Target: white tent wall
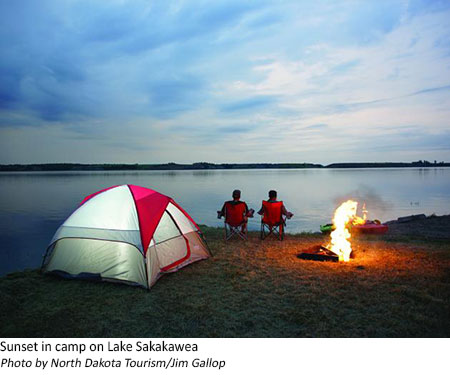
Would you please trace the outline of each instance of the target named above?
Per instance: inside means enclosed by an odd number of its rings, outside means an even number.
[[[189,264],[199,260],[208,258],[210,255],[203,241],[198,234],[197,229],[185,215],[174,204],[169,203],[168,207],[155,231],[153,239],[148,247],[146,259],[149,289],[164,273],[174,272],[183,267]],[[188,254],[188,243],[189,245],[189,257]],[[173,263],[174,267],[170,267]]]
[[[167,207],[167,210],[170,214],[183,234],[185,238],[189,241],[190,246],[191,258],[190,256],[192,262],[198,260],[208,258],[210,254],[204,242],[198,234],[198,230],[188,217],[177,207],[170,202]]]
[[[62,225],[58,229],[54,237],[51,242],[51,244],[63,238],[85,238],[106,240],[111,241],[128,243],[132,244],[142,252],[142,242],[139,230],[114,230],[108,229],[86,228],[73,227]]]
[[[166,268],[171,268],[172,264],[188,256],[188,249],[186,241],[184,237],[180,235],[181,236],[176,237],[160,243],[156,243],[156,252],[158,259],[159,267],[163,270]]]
[[[210,253],[205,243],[200,236],[198,232],[192,232],[185,235],[186,239],[189,241],[191,254],[190,258],[192,262],[199,260],[208,258],[210,257]]]
[[[125,242],[133,244],[143,252],[139,228],[138,216],[133,198],[128,186],[124,185],[106,191],[95,196],[86,202],[75,211],[69,217],[60,227],[55,234],[51,242],[52,243],[62,238],[69,237],[100,239]]]
[[[162,268],[175,262],[177,259],[170,259],[165,256],[165,252],[171,248],[173,249],[173,245],[178,244],[180,251],[185,248],[187,252],[186,240],[181,236],[171,240],[162,243],[158,245],[151,243],[147,252],[146,261],[148,280],[148,286],[150,289],[163,274],[174,272],[196,261],[209,258],[210,255],[206,247],[197,232],[192,232],[185,237],[189,241],[190,251],[190,256],[182,262],[167,270],[163,271]],[[168,263],[169,260],[172,263],[166,264],[163,263]]]
[[[95,196],[86,202],[75,211],[66,221],[64,225],[76,227],[99,228],[103,229],[126,230],[139,230],[139,224],[138,217],[133,198],[128,186],[124,185],[113,188]]]
[[[190,248],[190,259],[189,263],[193,262],[197,260],[208,258],[210,254],[204,242],[198,233],[198,230],[191,221],[181,210],[171,203],[168,204],[167,210],[177,224],[184,236],[189,242]]]
[[[195,231],[197,231],[197,229],[194,225],[186,216],[183,212],[170,202],[167,207],[167,210],[170,214],[183,234],[186,234]]]
[[[75,277],[80,274],[89,274],[98,275],[103,279],[112,279],[125,282],[138,284],[147,288],[147,283],[143,255],[137,248],[132,245],[126,243],[98,240],[78,238],[65,238],[56,242],[45,269],[46,272],[61,271]]]
[[[149,247],[147,251],[146,257],[147,277],[148,277],[147,284],[148,288],[151,288],[162,275],[160,270],[158,258],[156,254],[156,248],[154,244],[153,240],[152,240]]]
[[[165,211],[162,216],[154,233],[152,238],[155,243],[158,244],[171,239],[172,238],[180,236],[181,234],[179,227],[175,223],[169,214]]]

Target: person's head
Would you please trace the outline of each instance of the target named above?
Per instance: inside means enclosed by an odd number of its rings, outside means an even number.
[[[270,190],[268,194],[269,195],[269,199],[271,200],[275,200],[277,197],[277,192],[274,190]]]
[[[232,193],[232,196],[234,200],[239,200],[241,196],[241,191],[236,189],[236,191],[235,189]]]

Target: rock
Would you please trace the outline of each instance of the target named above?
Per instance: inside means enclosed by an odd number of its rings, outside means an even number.
[[[424,214],[416,214],[418,215],[413,215],[402,217],[400,217],[396,220],[400,223],[411,222],[409,221],[425,219],[426,217],[426,215]]]

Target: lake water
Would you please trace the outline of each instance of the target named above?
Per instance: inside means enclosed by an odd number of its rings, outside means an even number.
[[[223,226],[222,222],[216,218],[216,211],[221,208],[223,201],[230,199],[232,189],[242,189],[242,200],[257,211],[260,207],[262,199],[266,199],[268,190],[273,189],[278,190],[278,197],[295,216],[288,221],[287,232],[319,231],[319,225],[330,222],[334,210],[340,202],[349,197],[366,203],[369,218],[385,221],[402,216],[421,213],[442,215],[450,213],[450,168],[404,169],[319,169],[285,170],[223,170],[201,171],[175,171],[63,172],[0,173],[0,274],[39,266],[44,252],[56,229],[71,213],[85,196],[111,185],[133,184],[151,188],[174,198],[198,223],[213,226]],[[249,229],[259,230],[260,216],[255,214],[255,218],[249,220]]]

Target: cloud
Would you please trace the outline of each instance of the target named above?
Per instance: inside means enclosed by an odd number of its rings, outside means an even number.
[[[150,51],[198,38],[200,45],[231,23],[236,22],[256,6],[246,2],[238,2],[228,5],[223,2],[216,2],[213,6],[201,7],[194,13],[190,6],[181,6],[176,12],[157,4],[150,6],[145,2],[127,3],[80,2],[63,5],[58,2],[44,1],[41,9],[32,2],[20,1],[15,4],[3,4],[2,28],[0,38],[2,50],[2,63],[0,67],[0,108],[32,109],[41,119],[50,121],[65,120],[71,116],[105,116],[113,101],[116,109],[119,104],[125,112],[134,110],[163,117],[171,116],[190,107],[194,98],[192,94],[199,91],[199,75],[187,73],[182,61],[171,62],[172,51],[158,53],[156,57]],[[129,104],[123,89],[132,92],[131,98],[141,95],[147,96],[147,102],[141,107]],[[140,57],[132,57],[137,53],[151,53]],[[174,69],[181,78],[172,78]],[[16,24],[21,24],[22,29],[17,29]],[[13,14],[16,20],[10,21]]]
[[[234,113],[235,112],[252,111],[258,108],[262,107],[266,107],[276,102],[276,97],[270,96],[257,96],[255,97],[249,98],[234,102],[224,106],[221,109],[221,111],[226,112],[230,112]]]
[[[159,118],[168,118],[177,116],[179,113],[196,107],[201,98],[198,94],[202,87],[202,82],[195,77],[184,77],[186,78],[174,79],[164,79],[150,82],[148,86],[149,91],[149,112]]]
[[[431,93],[441,92],[450,90],[450,85],[446,85],[446,86],[437,87],[429,88],[417,91],[417,92],[410,94],[411,96],[416,95],[426,94]]]
[[[304,130],[321,130],[329,128],[327,124],[314,124],[305,127]]]
[[[255,128],[251,126],[244,124],[242,125],[234,125],[230,126],[218,127],[217,130],[218,133],[233,134],[238,134],[251,132],[255,130]]]
[[[171,1],[162,3],[142,1],[35,1],[0,2],[0,145],[3,149],[0,162],[19,162],[60,161],[62,148],[48,143],[64,145],[64,155],[75,161],[148,162],[203,160],[220,162],[249,160],[332,162],[342,160],[406,158],[421,159],[434,153],[437,160],[449,159],[450,153],[447,147],[450,112],[450,28],[448,24],[450,9],[448,2],[404,1],[353,2],[243,1]],[[31,134],[36,143],[42,143],[47,149],[18,146],[31,144]]]
[[[448,151],[450,150],[450,131],[445,131],[434,134],[430,134],[424,129],[422,129],[415,127],[410,130],[391,132],[390,137],[371,137],[370,142],[364,142],[367,146],[368,149],[383,152],[402,151],[414,149],[414,150],[439,151],[443,150]]]

